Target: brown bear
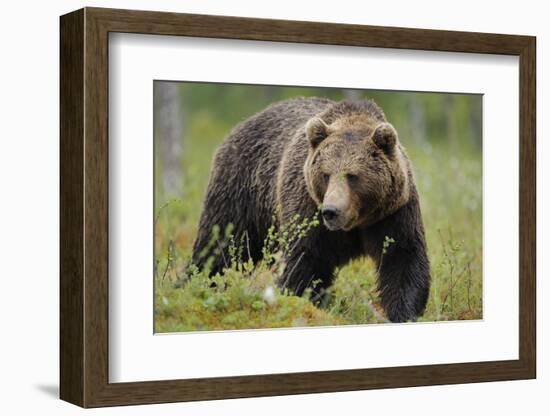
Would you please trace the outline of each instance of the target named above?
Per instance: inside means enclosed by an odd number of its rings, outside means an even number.
[[[382,110],[371,100],[337,102],[323,98],[297,98],[274,104],[235,127],[215,155],[193,254],[193,262],[200,268],[204,266],[205,254],[215,225],[223,229],[232,224],[235,237],[246,235],[248,255],[255,261],[262,259],[262,248],[270,225],[281,226],[297,216],[304,217],[322,216],[322,224],[310,230],[285,259],[286,267],[280,282],[300,297],[308,287],[316,294],[322,293],[331,285],[335,269],[360,256],[372,256],[378,271],[378,288],[382,307],[391,322],[413,321],[423,313],[428,297],[430,282],[430,270],[418,195],[411,164],[394,128],[388,123]],[[213,260],[211,273],[222,272],[227,257],[223,252]],[[393,243],[383,247],[387,239]]]

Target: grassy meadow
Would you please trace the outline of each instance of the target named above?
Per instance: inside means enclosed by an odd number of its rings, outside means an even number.
[[[427,309],[419,321],[438,321],[482,319],[482,182],[481,97],[474,95],[365,91],[332,89],[155,82],[155,332],[170,332],[379,323],[386,321],[378,302],[374,263],[367,258],[357,260],[338,270],[327,303],[317,308],[306,297],[296,297],[274,286],[274,280],[284,267],[277,249],[268,253],[271,261],[254,265],[240,260],[237,249],[224,276],[212,277],[221,284],[213,285],[207,274],[188,268],[214,151],[235,125],[273,102],[297,96],[324,96],[337,100],[345,98],[373,98],[384,110],[388,119],[396,128],[414,166],[426,233],[432,277],[432,284]],[[281,238],[275,229],[273,239]]]

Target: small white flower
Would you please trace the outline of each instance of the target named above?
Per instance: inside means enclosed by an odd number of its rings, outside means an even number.
[[[276,301],[276,297],[274,288],[271,286],[267,286],[269,287],[266,287],[263,293],[263,299],[267,304],[272,305],[277,302]]]
[[[167,298],[163,296],[162,299],[162,301],[164,305],[168,305],[169,302]]]

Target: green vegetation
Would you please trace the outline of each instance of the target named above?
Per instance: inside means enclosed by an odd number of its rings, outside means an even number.
[[[282,252],[293,248],[292,242],[316,225],[315,219],[298,219],[285,230],[271,229],[264,250],[264,260],[255,265],[242,261],[245,245],[232,241],[233,249],[225,276],[214,277],[214,285],[205,272],[193,271],[186,276],[214,151],[234,125],[273,102],[299,95],[327,96],[337,100],[346,97],[373,97],[396,128],[414,166],[421,201],[432,272],[432,286],[426,311],[421,321],[482,319],[482,166],[481,143],[481,97],[470,95],[338,90],[178,83],[178,110],[183,122],[181,136],[183,148],[174,168],[161,149],[160,134],[156,131],[155,224],[155,330],[159,332],[377,323],[385,321],[376,292],[376,271],[373,262],[367,258],[357,260],[336,271],[336,278],[328,301],[319,309],[306,298],[292,296],[275,284],[283,269]],[[163,181],[171,168],[182,181],[181,192],[171,193]],[[385,249],[393,243],[390,235],[384,242]],[[231,241],[230,229],[222,237]]]
[[[283,285],[276,285],[284,270],[283,254],[291,252],[300,238],[304,237],[311,228],[319,225],[318,219],[297,218],[277,231],[272,225],[265,240],[262,261],[255,264],[250,260],[245,261],[246,241],[236,242],[228,228],[222,237],[218,228],[213,231],[211,249],[219,244],[228,245],[229,256],[224,274],[210,277],[208,263],[204,270],[200,271],[193,266],[186,270],[186,274],[176,275],[176,283],[158,279],[156,296],[157,310],[156,330],[162,332],[216,329],[268,328],[314,325],[330,325],[344,323],[341,319],[315,307],[309,300],[310,291],[303,297],[290,296]]]

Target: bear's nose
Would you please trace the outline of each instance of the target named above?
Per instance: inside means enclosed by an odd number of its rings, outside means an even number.
[[[331,221],[335,219],[339,214],[339,211],[333,206],[325,206],[321,211],[322,217],[327,221]]]

